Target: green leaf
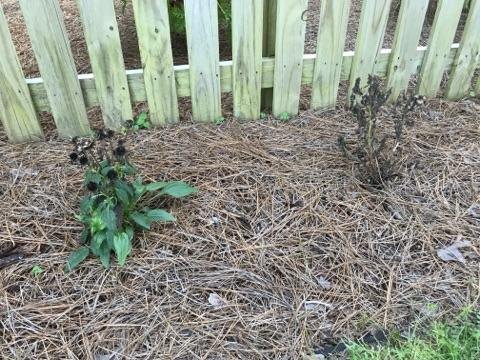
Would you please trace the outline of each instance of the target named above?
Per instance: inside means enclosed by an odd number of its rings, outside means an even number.
[[[82,213],[85,213],[90,212],[93,204],[93,197],[89,195],[84,197],[83,197],[80,203],[80,209]]]
[[[117,257],[118,262],[122,267],[125,263],[126,259],[132,250],[132,246],[131,242],[132,238],[129,233],[125,232],[120,232],[115,235],[113,241],[114,245],[114,249]]]
[[[133,183],[133,184],[135,191],[136,196],[139,197],[144,194],[146,190],[146,186],[143,183],[142,179],[139,176]]]
[[[90,227],[92,234],[97,233],[105,229],[106,226],[101,217],[97,215],[94,215],[91,220]]]
[[[146,185],[146,191],[151,192],[157,191],[162,189],[170,183],[166,182],[155,182]]]
[[[130,214],[130,219],[132,220],[138,225],[142,228],[145,229],[149,230],[150,229],[151,221],[149,217],[143,213],[137,211]]]
[[[180,181],[176,181],[168,183],[161,192],[161,194],[171,196],[175,198],[180,198],[185,197],[198,192],[197,188],[192,187],[188,184],[184,182]]]
[[[85,244],[88,240],[90,236],[90,231],[86,226],[82,231],[80,237],[82,244]]]
[[[109,206],[108,206],[103,209],[103,210],[101,214],[103,222],[108,230],[112,231],[116,231],[117,229],[117,218],[115,213],[113,209]]]
[[[98,255],[104,268],[107,269],[110,267],[110,254],[112,247],[111,248],[108,241],[103,241],[103,242],[99,250],[99,254]]]
[[[151,221],[160,221],[169,222],[176,221],[175,217],[166,211],[162,209],[155,209],[147,212],[147,215]]]
[[[88,183],[93,182],[97,184],[97,185],[101,183],[102,179],[102,176],[97,172],[93,170],[88,170],[85,172],[83,184],[85,187]]]
[[[30,273],[31,273],[32,276],[36,277],[43,273],[44,271],[44,270],[41,266],[37,265],[33,267]]]
[[[90,250],[86,247],[82,247],[77,250],[71,253],[64,269],[65,272],[68,272],[72,270],[76,267],[88,257]]]
[[[109,165],[110,166],[107,166],[102,169],[101,168],[101,173],[103,176],[107,176],[107,175],[110,170],[114,170],[114,167]]]
[[[104,232],[98,232],[93,235],[91,243],[91,250],[94,255],[99,256],[100,256],[101,252],[101,247],[106,238],[106,233]]]
[[[124,174],[129,175],[133,175],[137,173],[137,169],[132,165],[130,163],[126,162],[123,166],[123,170]]]

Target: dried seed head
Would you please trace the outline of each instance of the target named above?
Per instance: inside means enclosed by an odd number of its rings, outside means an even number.
[[[97,183],[93,182],[89,182],[86,187],[89,191],[94,192],[98,189],[98,187]]]

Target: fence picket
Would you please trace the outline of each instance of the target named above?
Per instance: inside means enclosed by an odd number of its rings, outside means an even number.
[[[232,41],[233,75],[233,87],[234,115],[241,119],[248,119],[255,120],[260,118],[261,94],[262,54],[262,31],[263,5],[261,1],[255,0],[232,0]]]
[[[413,59],[416,52],[428,6],[429,0],[404,0],[401,4],[397,24],[389,67],[388,74],[387,86],[393,90],[389,101],[395,101],[402,91],[406,90],[411,76],[415,71]]]
[[[311,108],[314,109],[331,107],[335,106],[337,98],[342,66],[343,57],[351,0],[323,0],[321,4],[319,25],[316,54],[317,54],[314,71],[314,79],[312,89],[312,93]]]
[[[43,133],[39,124],[35,109],[15,50],[1,3],[0,5],[0,109],[0,119],[5,129],[7,135],[10,141],[15,142],[37,141],[43,138]]]
[[[460,47],[455,60],[446,91],[446,97],[453,100],[459,99],[468,94],[469,92],[474,72],[480,61],[480,47],[479,34],[478,32],[480,28],[480,0],[473,0],[470,6],[470,12],[467,18]]]
[[[364,0],[362,6],[362,10],[356,43],[355,52],[350,77],[350,82],[348,96],[349,100],[354,85],[357,78],[361,78],[361,85],[365,84],[369,74],[373,73],[377,57],[380,52],[387,23],[391,2],[391,0]]]
[[[429,97],[435,97],[439,89],[445,69],[448,54],[450,50],[460,18],[463,7],[464,0],[439,0],[435,17],[431,32],[427,53],[423,62],[419,77],[419,81],[417,85],[417,92],[421,95]]]
[[[78,0],[78,3],[83,24],[86,41],[93,73],[95,78],[95,83],[105,126],[108,128],[119,129],[124,125],[125,121],[133,118],[130,96],[125,70],[120,38],[116,18],[115,11],[112,0]]]
[[[69,43],[61,9],[57,0],[20,0],[21,9],[24,16],[34,52],[36,56],[58,132],[60,137],[87,135],[90,131],[86,110]]]
[[[179,115],[177,94],[174,71],[174,67],[171,44],[169,18],[168,11],[167,0],[134,0],[133,4],[140,51],[144,73],[145,87],[147,95],[151,121],[155,124],[161,125],[167,123],[173,123],[179,121]]]
[[[277,7],[276,40],[275,47],[274,93],[273,91],[273,114],[278,117],[285,113],[292,115],[297,115],[299,108],[299,103],[301,87],[304,45],[306,26],[305,17],[308,5],[308,0],[283,0],[278,2]]]
[[[190,68],[190,79],[192,110],[194,120],[204,122],[212,122],[222,116],[221,107],[220,73],[219,58],[218,21],[217,0],[184,0],[186,22],[188,53]]]

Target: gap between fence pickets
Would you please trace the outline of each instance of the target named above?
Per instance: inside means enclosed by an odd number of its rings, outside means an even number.
[[[46,92],[43,84],[43,80],[40,76],[39,78],[25,79],[28,86],[37,112],[50,111],[50,107]],[[126,70],[131,96],[131,100],[133,103],[147,100],[143,77],[143,69]],[[95,80],[93,74],[80,74],[78,77],[83,93],[85,103],[88,108],[99,105],[99,101],[97,95],[95,85]],[[175,65],[174,67],[178,97],[186,97],[190,96],[190,90],[189,65]],[[231,92],[233,87],[232,61],[220,61],[221,89],[222,92]],[[303,61],[302,86],[312,84],[316,54],[304,54]],[[274,58],[264,58],[262,65],[262,88],[272,88],[274,75]],[[387,75],[388,66],[392,49],[383,49],[377,58],[374,73],[382,77]],[[350,70],[355,51],[345,51],[343,55],[343,62],[341,80],[348,80],[350,74]],[[456,43],[451,46],[450,54],[446,66],[446,70],[450,70],[460,44]],[[417,47],[417,55],[414,60],[418,68],[422,63],[423,59],[427,49],[427,46]]]

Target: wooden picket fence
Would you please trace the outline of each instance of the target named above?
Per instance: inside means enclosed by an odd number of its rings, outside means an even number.
[[[445,70],[450,72],[445,94],[448,99],[459,99],[471,91],[473,74],[480,63],[480,0],[472,0],[461,43],[452,45],[464,4],[464,0],[439,0],[428,47],[417,47],[430,0],[402,0],[392,49],[381,49],[392,0],[363,0],[355,52],[343,52],[351,0],[322,0],[316,55],[303,54],[308,0],[232,0],[232,61],[219,61],[217,0],[184,0],[189,61],[189,65],[173,66],[167,0],[132,0],[143,67],[138,70],[125,70],[113,0],[77,0],[84,28],[93,74],[77,75],[58,0],[19,0],[42,78],[24,79],[3,11],[0,6],[0,118],[10,141],[19,142],[43,139],[43,133],[37,115],[45,110],[53,114],[59,137],[89,135],[90,129],[86,108],[100,105],[106,127],[117,129],[132,116],[132,103],[147,100],[152,122],[158,125],[177,122],[179,118],[178,97],[191,97],[193,119],[200,121],[214,121],[222,116],[221,92],[233,92],[234,116],[243,119],[258,119],[263,106],[271,105],[274,115],[298,114],[301,85],[312,85],[311,107],[315,109],[332,107],[336,104],[339,82],[347,79],[351,85],[358,77],[365,80],[369,73],[385,77],[394,97],[406,89],[412,75],[418,75],[416,92],[431,97],[437,96]],[[473,90],[480,94],[480,80]]]

